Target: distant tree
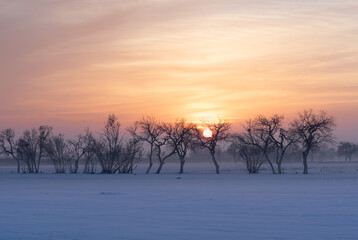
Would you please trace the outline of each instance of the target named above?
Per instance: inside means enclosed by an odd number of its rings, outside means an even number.
[[[227,150],[227,152],[229,155],[230,156],[233,158],[235,164],[240,160],[239,157],[240,159],[239,153],[238,153],[236,144],[235,144],[232,142],[229,146]]]
[[[6,156],[11,156],[17,163],[17,172],[20,173],[21,164],[21,160],[18,156],[17,153],[17,149],[15,137],[15,132],[13,129],[9,128],[2,131],[1,130],[0,137],[0,155],[1,153],[4,154]]]
[[[333,144],[327,143],[326,144],[322,144],[320,148],[312,151],[309,156],[311,161],[311,162],[316,161],[327,161],[332,160],[330,161],[335,161],[337,156],[337,149]],[[301,154],[300,155],[301,157]]]
[[[25,130],[22,137],[20,137],[17,143],[17,153],[21,160],[26,164],[28,174],[29,173],[35,173],[36,156],[38,153],[38,133],[37,131],[34,127],[31,131],[29,130]]]
[[[239,149],[239,154],[242,159],[245,160],[248,172],[251,174],[259,173],[260,168],[264,162],[265,160],[262,155],[262,151],[261,150],[254,146],[242,145]]]
[[[358,146],[356,144],[349,142],[340,142],[337,149],[337,155],[341,157],[345,157],[345,161],[351,161],[352,156],[358,151]]]
[[[38,141],[39,148],[39,152],[37,162],[37,166],[36,173],[40,172],[39,171],[40,164],[43,154],[44,149],[46,144],[52,133],[53,128],[51,126],[43,125],[41,126],[40,126],[38,130],[39,134]]]
[[[220,173],[219,166],[215,156],[216,150],[217,147],[220,142],[226,141],[229,139],[230,135],[229,131],[231,126],[231,124],[225,120],[221,119],[217,120],[219,121],[214,122],[202,121],[201,126],[202,124],[202,129],[197,128],[195,134],[196,144],[203,148],[207,149],[209,152],[211,156],[216,169],[216,173],[218,174]],[[203,132],[207,129],[211,131],[211,136],[209,137],[210,136],[205,137]]]
[[[33,128],[32,130],[25,130],[22,137],[18,140],[17,145],[17,153],[21,160],[26,164],[27,168],[27,172],[32,173],[38,173],[39,171],[41,160],[43,158],[45,149],[45,145],[52,133],[52,127],[46,125],[42,125],[37,129]]]
[[[120,174],[121,173],[133,173],[133,171],[136,167],[138,165],[136,165],[140,160],[143,154],[143,146],[142,148],[143,143],[137,138],[133,138],[128,140],[123,149],[121,157],[121,165],[119,169]]]
[[[134,123],[134,126],[129,129],[129,131],[133,137],[140,139],[143,142],[147,143],[149,146],[149,151],[148,155],[149,161],[149,165],[146,171],[147,175],[150,171],[153,165],[153,156],[157,147],[158,143],[158,141],[164,133],[163,129],[160,124],[156,119],[155,117],[149,116],[144,116],[139,120]]]
[[[259,119],[260,117],[253,120],[249,119],[243,126],[244,132],[235,136],[240,139],[240,141],[246,145],[253,146],[261,150],[271,169],[273,174],[276,174],[275,168],[274,168],[271,157],[274,152],[275,146],[272,139],[271,135],[276,135],[279,130],[279,128],[276,123],[272,125],[270,123],[263,125],[262,123],[263,119]]]
[[[315,113],[310,109],[299,113],[297,118],[291,122],[290,127],[290,131],[297,140],[300,146],[302,152],[303,164],[304,165],[303,174],[308,174],[307,158],[310,152],[314,149],[319,149],[323,143],[333,143],[333,131],[335,126],[335,122],[332,116],[327,115],[325,112]]]
[[[84,161],[84,168],[83,173],[88,173],[92,174],[96,172],[97,159],[95,158],[97,142],[92,132],[89,128],[87,128],[84,135],[82,140],[83,142],[83,147],[84,153],[83,157]]]
[[[237,152],[240,158],[243,159],[246,164],[247,169],[250,174],[254,174],[259,172],[260,168],[265,161],[266,160],[261,150],[256,146],[248,144],[242,141],[242,137],[234,136],[234,140],[232,144],[231,143],[231,148],[236,152]]]
[[[280,174],[282,173],[282,164],[285,154],[287,150],[296,140],[292,134],[287,130],[282,127],[283,123],[284,117],[276,114],[270,117],[266,117],[259,115],[255,120],[257,129],[255,130],[259,132],[260,139],[266,142],[266,138],[269,138],[269,144],[271,144],[277,166],[277,173]],[[263,151],[266,159],[269,159],[267,152]]]
[[[122,149],[122,138],[120,132],[120,123],[118,119],[114,114],[110,114],[108,117],[103,130],[101,134],[100,138],[97,142],[95,149],[96,155],[102,168],[102,173],[106,173],[110,174],[115,173],[119,170],[120,164],[120,157]]]
[[[68,144],[70,148],[70,153],[69,163],[69,169],[70,173],[78,173],[79,163],[81,159],[85,154],[86,152],[85,144],[84,140],[85,141],[84,137],[80,134],[74,139],[68,141]]]
[[[50,137],[49,138],[45,145],[45,149],[47,153],[47,155],[53,164],[55,169],[56,173],[65,173],[69,163],[70,159],[70,149],[68,144],[67,144],[63,134],[57,134],[59,135],[54,135]]]
[[[178,155],[180,162],[180,167],[179,174],[182,174],[184,170],[185,158],[189,150],[193,148],[195,143],[194,135],[196,128],[196,124],[186,122],[186,119],[180,119],[173,123],[164,123],[162,126],[166,135],[168,139],[168,143],[172,150]]]

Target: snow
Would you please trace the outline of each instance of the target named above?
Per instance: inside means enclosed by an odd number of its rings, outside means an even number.
[[[230,172],[224,165],[222,174],[216,175],[211,165],[192,165],[187,167],[187,174],[180,175],[175,173],[179,165],[169,164],[163,170],[163,174],[143,174],[145,166],[136,170],[137,175],[111,175],[57,174],[47,173],[34,175],[26,174],[12,174],[3,166],[0,176],[0,239],[10,240],[71,239],[75,240],[110,239],[232,239],[358,239],[358,178],[357,163],[328,165],[312,164],[312,174],[307,175],[296,174],[296,167],[301,173],[300,165],[293,165],[284,175],[273,175],[265,171],[256,175],[248,175],[240,165],[240,170]]]

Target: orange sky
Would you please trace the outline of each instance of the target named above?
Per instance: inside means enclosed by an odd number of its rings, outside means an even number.
[[[65,133],[81,132],[86,126],[99,129],[108,113],[116,112],[125,126],[145,114],[156,115],[159,119],[171,121],[181,116],[191,121],[219,116],[236,123],[259,114],[285,113],[289,121],[296,112],[305,108],[324,109],[337,117],[337,136],[341,139],[358,140],[358,1],[346,0],[307,1],[303,0],[260,1],[252,0],[134,0],[130,1],[100,0],[78,1],[18,0],[0,2],[0,103],[0,129],[12,127],[20,130],[46,123]]]

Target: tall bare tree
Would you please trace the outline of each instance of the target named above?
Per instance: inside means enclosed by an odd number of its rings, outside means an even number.
[[[304,165],[303,174],[308,174],[307,158],[309,154],[312,150],[320,148],[324,143],[332,143],[334,138],[333,135],[333,131],[335,126],[335,122],[333,116],[327,115],[323,110],[319,113],[314,113],[311,108],[310,110],[304,110],[303,112],[299,112],[297,118],[291,122],[290,127],[290,131],[296,138],[301,148],[302,153],[303,165]]]
[[[136,167],[138,165],[136,165],[140,160],[143,154],[143,142],[141,141],[137,138],[132,138],[128,140],[123,149],[121,157],[121,166],[119,170],[120,173],[133,173],[133,171]]]
[[[86,153],[85,142],[84,136],[83,136],[80,134],[74,139],[68,141],[68,143],[71,149],[70,150],[70,154],[69,169],[70,173],[78,173],[79,163],[81,159],[85,154]]]
[[[110,114],[108,117],[103,130],[101,136],[96,145],[96,154],[102,168],[102,173],[109,173],[109,174],[117,172],[119,168],[120,160],[120,156],[122,149],[122,137],[120,133],[120,123],[118,119],[114,114]]]
[[[277,165],[277,170],[278,174],[282,174],[282,164],[285,154],[287,150],[295,141],[294,136],[290,132],[283,128],[283,124],[284,116],[275,114],[270,117],[266,117],[259,115],[255,120],[257,127],[256,131],[258,131],[260,138],[263,142],[266,142],[266,138],[269,138],[273,147],[274,157],[275,155],[275,161]],[[269,159],[269,155],[265,152],[264,152],[266,159],[270,160]]]
[[[15,137],[15,130],[9,128],[2,131],[1,130],[0,137],[0,153],[2,153],[6,155],[7,156],[11,156],[17,163],[17,172],[20,173],[21,163],[20,159],[17,155],[17,149]]]
[[[24,131],[23,136],[20,137],[17,142],[17,153],[21,160],[26,164],[28,174],[29,173],[34,173],[35,171],[36,158],[38,146],[38,133],[37,131],[34,127],[31,131],[27,129],[27,130]]]
[[[220,142],[226,141],[229,139],[230,135],[229,131],[231,126],[231,124],[225,120],[221,119],[219,119],[215,122],[210,122],[203,120],[201,124],[202,125],[202,129],[197,128],[196,131],[195,135],[196,143],[203,148],[206,148],[209,152],[212,158],[212,162],[213,162],[215,166],[216,172],[218,174],[220,173],[219,166],[215,156],[216,150],[217,147]],[[203,131],[208,129],[211,133],[211,136],[204,137]]]
[[[271,169],[272,173],[276,174],[276,172],[272,162],[271,155],[274,151],[274,145],[272,140],[270,134],[275,135],[278,130],[277,126],[261,126],[260,122],[257,118],[253,120],[249,119],[243,126],[244,132],[236,137],[241,138],[240,141],[245,144],[253,146],[261,150]]]
[[[39,171],[41,160],[43,158],[45,149],[45,145],[52,133],[52,127],[46,125],[42,125],[37,129],[33,128],[32,130],[25,130],[22,137],[18,140],[17,145],[17,152],[22,161],[24,161],[27,167],[27,171],[30,173],[38,173]]]
[[[63,134],[57,134],[59,135],[54,135],[49,138],[45,145],[45,149],[47,153],[47,155],[52,162],[55,168],[56,173],[65,173],[69,163],[70,159],[70,152],[69,145],[67,144]]]
[[[196,128],[196,124],[192,123],[188,123],[185,119],[180,119],[173,123],[164,123],[163,128],[168,138],[168,142],[171,148],[174,149],[179,158],[180,162],[180,169],[179,174],[182,174],[184,170],[185,158],[189,150],[194,147],[195,141],[194,136]]]
[[[97,142],[92,132],[89,128],[87,128],[83,137],[83,147],[84,153],[83,157],[84,161],[84,168],[83,173],[89,173],[93,174],[96,170],[97,160],[95,157],[96,151]]]
[[[157,121],[155,117],[149,116],[143,116],[141,119],[135,122],[133,127],[129,129],[129,131],[134,137],[139,139],[149,145],[149,151],[148,155],[149,161],[149,165],[146,171],[147,175],[150,171],[153,165],[153,156],[155,153],[155,149],[157,148],[156,144],[158,140],[164,132],[162,127],[161,127],[159,122]]]
[[[53,128],[51,126],[45,125],[41,125],[38,130],[39,136],[38,138],[39,152],[37,160],[36,174],[37,173],[39,172],[40,163],[43,156],[43,152],[46,144],[52,133]]]

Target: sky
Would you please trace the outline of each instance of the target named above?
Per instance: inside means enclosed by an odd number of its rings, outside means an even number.
[[[231,121],[235,129],[245,120],[260,114],[269,116],[274,113],[284,114],[288,123],[302,109],[324,110],[335,116],[337,124],[336,136],[341,140],[358,140],[358,2],[354,0],[327,0],[323,1],[289,0],[135,0],[128,1],[107,0],[0,0],[0,129],[10,127],[20,130],[47,124],[66,134],[79,133],[86,127],[100,129],[109,113],[115,113],[125,127],[144,115],[153,115],[164,121],[172,121],[183,117],[190,121],[220,117]]]

